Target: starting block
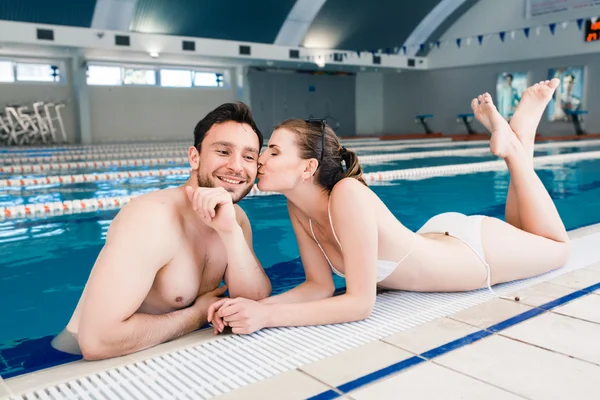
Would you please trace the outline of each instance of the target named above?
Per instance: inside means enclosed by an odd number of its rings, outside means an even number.
[[[433,133],[433,132],[429,127],[426,121],[426,120],[434,117],[434,115],[432,114],[425,114],[421,115],[417,115],[415,121],[416,123],[420,123],[423,127],[426,133],[429,134]]]
[[[472,128],[470,124],[474,117],[474,116],[473,112],[469,114],[458,114],[457,117],[457,122],[463,122],[467,130],[468,134],[476,134],[476,133]]]

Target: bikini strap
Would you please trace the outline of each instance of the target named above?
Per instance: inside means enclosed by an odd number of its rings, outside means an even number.
[[[338,244],[340,248],[341,250],[342,248],[342,246],[336,234],[333,224],[330,211],[330,198],[332,197],[329,197],[328,202],[328,216],[333,235]]]
[[[330,260],[320,243],[317,239],[313,229],[312,221],[309,217],[309,224],[312,236],[315,241],[326,259],[331,269],[338,275],[343,277],[344,276],[338,272],[333,265]]]

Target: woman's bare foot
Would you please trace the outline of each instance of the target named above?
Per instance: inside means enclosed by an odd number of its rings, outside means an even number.
[[[531,147],[532,151],[537,128],[547,104],[551,99],[555,90],[561,82],[558,78],[539,82],[525,90],[513,116],[510,121],[510,126],[525,147]]]
[[[498,111],[493,103],[492,98],[488,93],[480,96],[472,101],[472,108],[477,119],[480,122],[491,132],[490,148],[493,154],[504,159],[509,157],[522,146],[517,137],[506,120],[502,116]]]
[[[480,95],[472,100],[471,107],[474,113],[475,117],[488,131],[492,132],[492,124],[487,113],[479,106],[484,103],[484,96],[489,97],[491,102],[491,97],[488,92],[484,94]],[[492,104],[493,106],[493,101]]]

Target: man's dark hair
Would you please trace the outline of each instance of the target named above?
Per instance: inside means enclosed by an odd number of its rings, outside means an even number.
[[[254,131],[257,135],[259,140],[259,152],[263,144],[263,135],[257,127],[254,121],[249,107],[245,104],[241,102],[235,103],[226,103],[221,105],[206,115],[203,119],[199,121],[194,130],[194,147],[200,152],[203,139],[214,124],[218,124],[231,121],[248,124]]]

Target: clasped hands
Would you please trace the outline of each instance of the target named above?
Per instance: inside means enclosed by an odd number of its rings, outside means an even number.
[[[236,334],[249,334],[268,326],[268,305],[256,301],[243,298],[224,298],[211,304],[208,309],[208,322],[213,324],[215,335],[222,332],[226,326],[232,327],[232,332]]]

